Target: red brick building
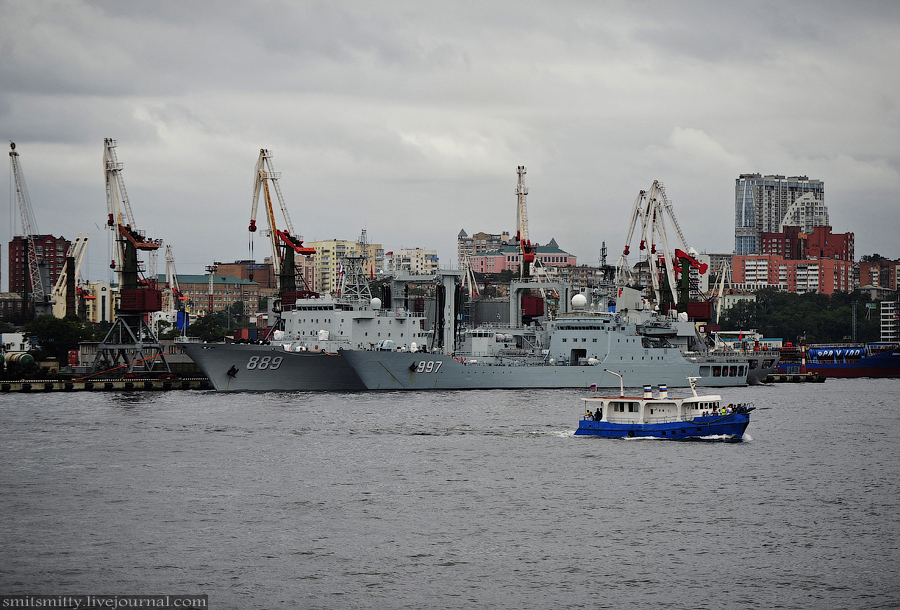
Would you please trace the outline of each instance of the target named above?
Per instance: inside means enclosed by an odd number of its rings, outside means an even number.
[[[65,258],[71,243],[62,236],[58,238],[51,235],[40,235],[34,237],[37,257],[39,261],[43,261],[50,287],[47,292],[53,287],[65,265]],[[16,236],[9,243],[8,255],[9,285],[9,292],[13,293],[22,294],[33,292],[30,275],[26,266],[27,240],[22,236]]]
[[[884,259],[877,261],[859,262],[859,282],[861,286],[876,286],[892,290],[898,290],[898,274],[900,274],[900,260],[893,260]]]
[[[853,262],[854,258],[854,233],[832,234],[830,226],[816,226],[812,233],[807,235],[804,253],[807,258],[834,259]]]
[[[779,256],[785,259],[798,259],[803,258],[804,250],[804,236],[800,231],[800,227],[793,226],[785,227],[784,233],[768,233],[764,232],[760,234],[761,250],[761,254]]]
[[[832,234],[830,226],[818,226],[814,228],[812,233],[806,234],[801,232],[801,227],[795,226],[786,226],[783,233],[761,233],[761,254],[778,256],[788,260],[797,260],[806,258],[835,259],[852,262],[854,258],[854,233]]]

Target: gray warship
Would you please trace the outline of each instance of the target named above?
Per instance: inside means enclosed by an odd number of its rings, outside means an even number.
[[[590,304],[587,295],[562,284],[520,282],[511,284],[510,314],[516,322],[509,325],[490,324],[462,330],[462,340],[452,344],[453,337],[448,335],[442,344],[458,346],[451,350],[442,348],[420,351],[397,346],[389,341],[364,349],[345,350],[340,352],[368,390],[520,389],[525,388],[611,388],[619,387],[620,379],[606,369],[622,375],[625,385],[639,387],[648,382],[665,384],[671,387],[688,387],[687,377],[695,377],[699,386],[722,387],[747,385],[766,371],[762,362],[751,368],[751,359],[743,356],[716,356],[696,350],[703,345],[693,323],[675,316],[666,317],[640,308],[640,292],[625,288],[620,294],[616,311],[604,299]],[[558,295],[562,310],[553,318],[539,318],[523,324],[517,294],[540,290]]]
[[[219,391],[303,391],[560,388],[618,388],[619,379],[603,369],[610,369],[624,376],[626,385],[638,387],[648,382],[686,388],[688,377],[697,377],[698,386],[727,387],[759,382],[775,365],[741,355],[712,355],[707,352],[691,321],[642,309],[639,291],[623,289],[615,302],[583,293],[562,282],[515,282],[510,285],[509,323],[468,326],[461,322],[460,271],[442,271],[430,276],[396,276],[391,282],[387,308],[366,289],[351,290],[338,297],[298,299],[291,310],[283,313],[284,331],[276,331],[268,345],[238,344],[189,344],[184,348]],[[521,296],[536,292],[558,301],[558,311],[529,318],[522,313]],[[412,283],[428,285],[434,292],[434,310],[427,316],[421,306],[413,306],[404,287]]]

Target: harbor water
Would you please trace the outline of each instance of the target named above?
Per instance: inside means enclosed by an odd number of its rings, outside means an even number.
[[[613,440],[572,436],[582,410],[579,391],[464,391],[458,392],[217,394],[210,391],[0,394],[0,594],[208,594],[211,608],[773,608],[896,608],[900,603],[900,380],[847,379],[815,384],[782,384],[717,390],[725,402],[752,402],[755,407],[744,443]]]

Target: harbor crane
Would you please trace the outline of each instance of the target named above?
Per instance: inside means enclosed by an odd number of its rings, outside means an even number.
[[[530,267],[535,259],[535,246],[530,242],[528,231],[528,221],[526,201],[528,190],[524,183],[524,176],[526,172],[525,166],[517,166],[518,180],[516,190],[517,200],[516,239],[520,247],[521,262],[520,275],[523,277],[530,275]]]
[[[640,251],[647,251],[646,255],[653,292],[657,304],[663,299],[660,281],[660,277],[664,271],[673,302],[676,306],[679,302],[677,276],[683,263],[696,268],[701,275],[707,272],[707,265],[699,262],[692,256],[673,211],[671,202],[667,198],[663,184],[658,181],[654,181],[649,191],[640,191],[633,205],[632,214],[624,249],[616,268],[616,286],[620,288],[634,281],[633,275],[627,259],[630,252],[630,245],[635,231],[640,226]],[[670,220],[682,248],[670,248],[665,220],[666,215]],[[657,252],[657,238],[659,239],[661,250]]]
[[[295,255],[311,256],[316,253],[315,249],[304,245],[302,240],[297,236],[287,210],[279,183],[281,173],[275,171],[272,162],[272,152],[261,148],[256,166],[251,214],[249,229],[251,234],[257,231],[256,218],[260,195],[265,194],[265,210],[274,269],[278,284],[281,308],[290,309],[298,298],[304,298],[316,294],[311,291],[302,275],[301,280],[304,286],[304,290],[298,290]],[[277,229],[274,208],[271,193],[273,189],[282,213],[285,229]]]
[[[165,273],[166,279],[162,299],[163,311],[175,311],[181,308],[181,304],[188,298],[180,291],[174,257],[171,245],[166,244],[165,263],[166,261]]]
[[[75,241],[71,244],[67,252],[64,266],[53,289],[53,315],[57,318],[64,318],[69,315],[79,315],[79,299],[95,299],[95,297],[86,294],[81,287],[78,279],[81,267],[86,254],[89,234],[83,235],[79,234]]]
[[[119,278],[119,297],[116,310],[116,322],[100,344],[91,375],[114,371],[130,377],[154,376],[172,377],[171,370],[165,358],[163,348],[145,319],[162,308],[161,292],[158,288],[156,278],[142,279],[138,252],[152,252],[159,249],[161,241],[148,238],[137,228],[123,179],[123,164],[118,161],[116,153],[117,140],[105,138],[103,160],[108,212],[107,227],[113,234],[115,254],[110,266],[117,271]]]
[[[719,285],[715,295],[716,317],[716,324],[719,324],[722,312],[724,288],[726,281],[726,277],[731,276],[731,269],[729,263],[723,260],[719,274]]]
[[[185,329],[185,302],[189,300],[180,289],[171,245],[166,244],[165,261],[165,283],[162,290],[162,307],[160,311],[151,313],[151,325],[155,332],[159,333],[159,325],[161,321],[180,329]]]
[[[50,313],[52,305],[50,298],[49,286],[45,286],[46,279],[45,259],[37,255],[37,247],[35,241],[38,236],[36,224],[32,207],[15,142],[10,142],[10,154],[11,166],[21,220],[22,234],[25,240],[25,263],[27,272],[24,289],[25,309],[30,310],[28,302],[31,295],[35,315],[42,315]]]
[[[464,273],[462,285],[467,291],[470,298],[479,296],[479,291],[472,267],[470,258],[468,253],[463,253],[462,265],[465,273]]]

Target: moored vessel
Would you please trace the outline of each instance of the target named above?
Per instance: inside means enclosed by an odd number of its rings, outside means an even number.
[[[795,346],[788,344],[781,349],[781,359],[776,368],[776,372],[780,374],[814,373],[826,378],[857,378],[862,377],[885,378],[900,378],[900,344],[894,343],[849,344],[827,345]]]

